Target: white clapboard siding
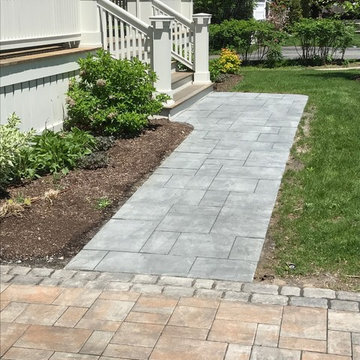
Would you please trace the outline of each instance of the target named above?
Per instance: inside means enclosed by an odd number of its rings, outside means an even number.
[[[81,37],[80,20],[80,0],[0,0],[0,50],[7,50],[60,43],[79,41]]]

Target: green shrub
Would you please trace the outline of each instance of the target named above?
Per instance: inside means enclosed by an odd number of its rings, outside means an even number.
[[[212,23],[220,23],[226,19],[249,19],[253,18],[253,12],[255,5],[255,0],[194,0],[194,13],[208,13],[212,14]]]
[[[293,34],[300,40],[301,46],[301,52],[300,56],[302,60],[309,61],[319,60],[320,62],[324,63],[332,59],[333,56],[336,51],[340,51],[343,58],[346,48],[352,43],[355,33],[354,26],[345,23],[339,20],[323,19],[303,19],[295,24],[292,29]]]
[[[85,156],[91,153],[96,145],[96,141],[94,137],[88,133],[73,127],[70,132],[64,133],[56,133],[47,129],[40,135],[34,137],[32,147],[28,149],[26,157],[26,165],[25,176],[31,178],[40,176],[49,173],[57,173],[61,172],[65,174],[70,170],[76,167],[79,160]]]
[[[9,118],[7,124],[0,125],[0,188],[5,189],[8,184],[17,180],[20,178],[24,168],[24,155],[30,147],[30,144],[34,134],[33,130],[26,132],[21,132],[18,127],[20,120],[14,113]]]
[[[210,30],[210,45],[212,50],[216,50],[227,47],[238,51],[244,61],[250,60],[251,54],[256,53],[259,59],[262,60],[266,57],[270,49],[274,48],[282,44],[286,37],[285,33],[276,30],[274,25],[269,22],[263,21],[247,20],[227,20],[220,24],[211,25]]]
[[[209,69],[212,82],[220,82],[224,80],[224,75],[229,74],[238,74],[240,69],[241,61],[235,51],[225,48],[221,50],[221,54],[219,58],[211,60],[209,64]]]
[[[142,63],[137,59],[129,60],[114,60],[107,51],[100,50],[95,57],[90,55],[86,59],[79,59],[80,71],[79,80],[73,79],[69,87],[67,103],[68,115],[66,126],[71,127],[75,126],[81,129],[87,130],[97,135],[133,136],[139,133],[147,124],[148,117],[161,111],[163,102],[167,100],[167,96],[162,94],[153,97],[155,91],[154,84],[157,75],[150,70],[149,66]]]

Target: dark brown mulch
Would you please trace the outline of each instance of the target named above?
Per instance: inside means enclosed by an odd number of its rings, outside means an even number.
[[[227,92],[232,91],[232,90],[237,84],[243,80],[243,76],[242,75],[228,74],[226,77],[225,81],[220,83],[216,83],[214,86],[214,90],[218,92]]]
[[[0,229],[1,263],[20,262],[24,264],[43,266],[41,265],[62,266],[84,246],[98,230],[148,177],[154,171],[164,158],[172,152],[186,137],[193,130],[190,125],[171,122],[165,119],[151,121],[151,125],[141,136],[131,139],[119,139],[109,151],[109,167],[93,170],[76,170],[71,172],[66,176],[56,180],[53,176],[47,176],[22,186],[10,189],[11,198],[20,197],[42,198],[49,189],[61,189],[59,195],[51,201],[42,199],[35,201],[21,213],[21,217],[11,216],[0,219]],[[96,204],[100,198],[107,198],[112,201],[112,205],[104,210],[97,209]]]

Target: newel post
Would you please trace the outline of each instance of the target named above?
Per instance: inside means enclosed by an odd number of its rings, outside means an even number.
[[[172,98],[173,93],[171,87],[171,27],[174,17],[159,15],[161,16],[152,16],[150,19],[153,29],[152,63],[153,69],[156,73],[158,78],[155,84],[155,87],[158,92],[166,93]],[[169,104],[173,103],[173,99],[167,103]]]
[[[99,11],[96,0],[80,0],[80,23],[81,35],[80,46],[97,46],[101,47],[102,45],[100,19]]]
[[[211,21],[211,15],[209,14],[201,13],[193,15],[193,19],[195,28],[195,43],[194,60],[195,70],[194,79],[194,83],[211,83],[210,79],[209,64],[209,25]]]

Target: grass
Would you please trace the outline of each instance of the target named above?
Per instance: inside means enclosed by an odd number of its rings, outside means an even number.
[[[273,69],[243,68],[244,80],[236,86],[235,91],[256,92],[290,93],[305,94],[309,96],[309,101],[298,132],[299,139],[291,150],[294,161],[298,166],[289,168],[284,175],[279,204],[274,213],[275,225],[270,228],[270,235],[275,241],[275,265],[278,275],[285,275],[289,272],[296,275],[333,274],[344,276],[359,276],[360,272],[360,82],[355,80],[355,76],[360,77],[360,71],[319,71],[297,67]],[[288,270],[288,263],[296,264],[296,270]]]
[[[353,46],[360,47],[360,33],[356,33],[355,38],[354,36],[354,40],[352,44]]]

